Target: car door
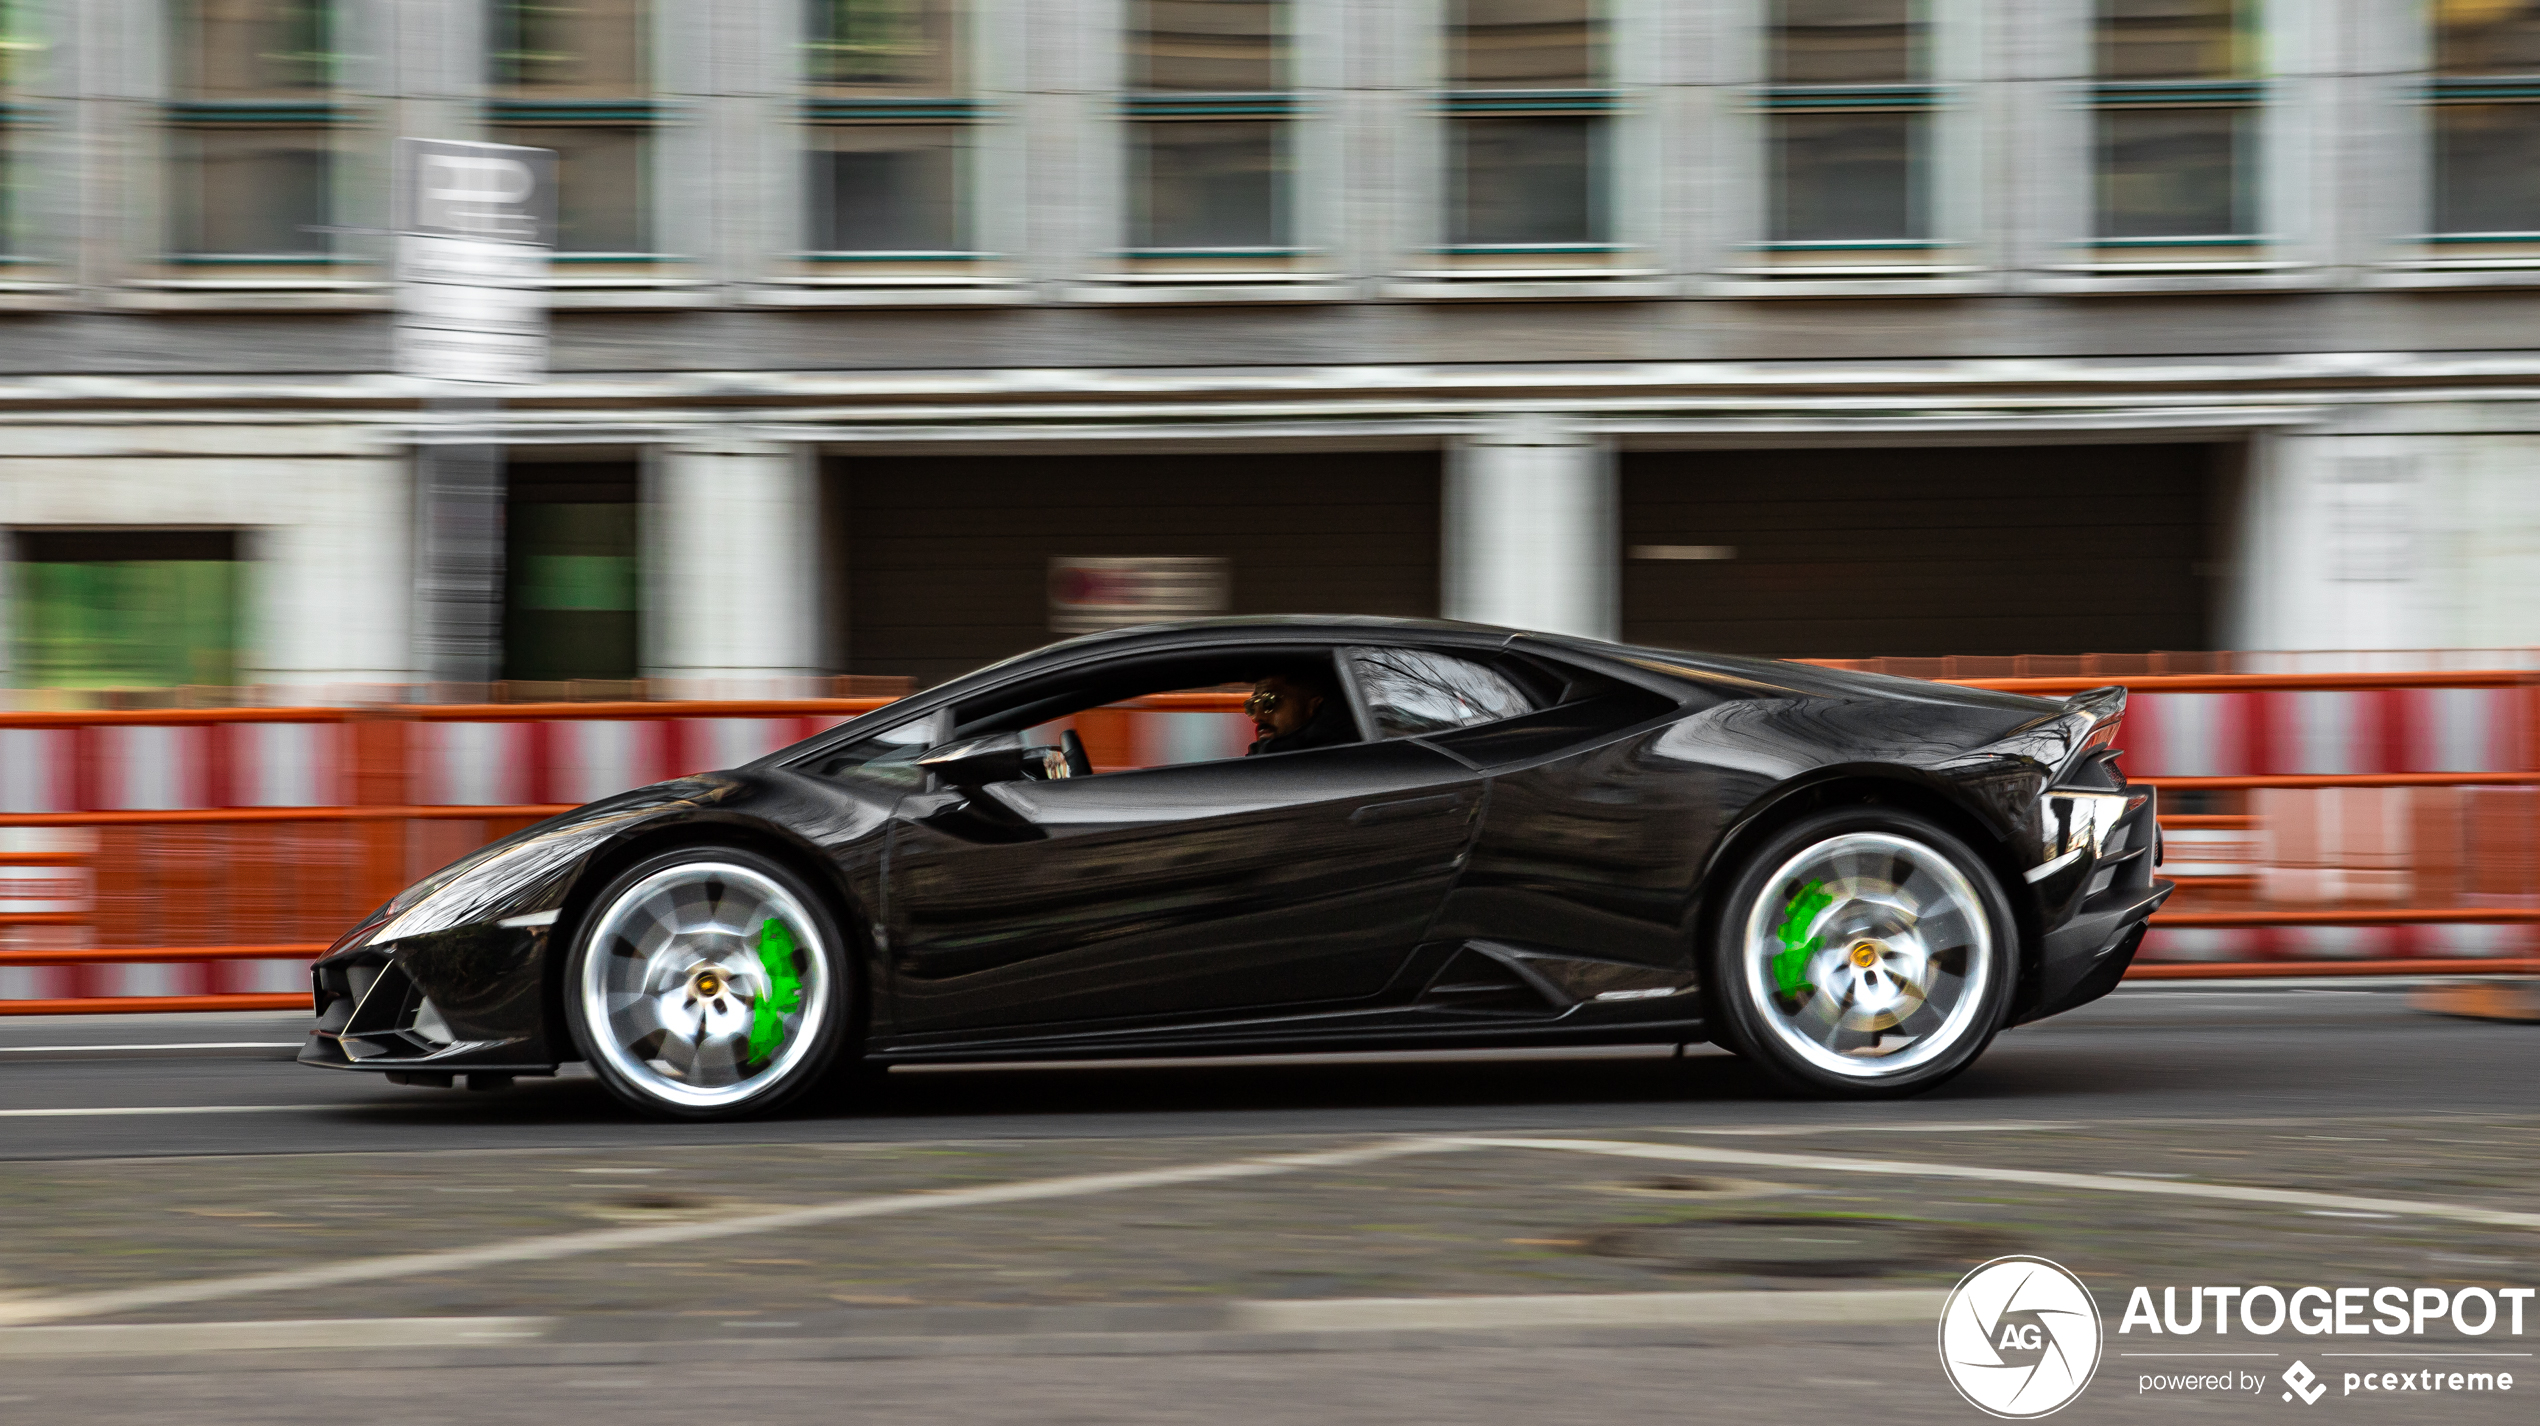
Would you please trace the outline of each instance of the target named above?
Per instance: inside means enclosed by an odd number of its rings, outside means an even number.
[[[885,915],[899,1031],[919,1034],[1134,1018],[1192,1019],[1371,996],[1384,988],[1439,909],[1473,834],[1482,786],[1465,763],[1409,741],[1383,741],[1059,780],[1001,783],[981,791],[995,806],[976,806],[960,792],[922,793],[902,802],[890,834]]]
[[[1489,781],[1488,808],[1462,873],[1431,934],[1441,940],[1486,939],[1589,961],[1679,969],[1689,967],[1688,915],[1694,880],[1731,810],[1752,794],[1733,772],[1699,761],[1699,745],[1680,728],[1672,745],[1660,720],[1685,712],[1685,701],[1641,688],[1603,681],[1574,684],[1553,706],[1512,718],[1437,732],[1423,739],[1479,768]]]

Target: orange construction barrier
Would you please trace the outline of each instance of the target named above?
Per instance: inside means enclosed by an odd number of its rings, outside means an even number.
[[[886,698],[3,712],[0,716],[0,1015],[283,1008],[307,1004],[307,992],[284,984],[345,927],[420,875],[491,839],[619,788],[750,759],[887,702]],[[2524,973],[2540,971],[2540,836],[2540,673],[2489,669],[2416,673],[2206,673],[1954,679],[1967,685],[2056,697],[2117,681],[2131,688],[2171,762],[2154,759],[2131,779],[2163,791],[2171,874],[2181,883],[2132,974],[2139,979]],[[2348,743],[2403,747],[2411,702],[2457,696],[2506,700],[2511,725],[2490,728],[2494,767],[2409,767],[2402,752],[2365,771],[2272,771],[2253,753],[2234,771],[2177,772],[2188,714],[2235,716],[2280,748],[2317,730],[2265,723],[2317,695],[2350,695]],[[1142,698],[1072,718],[1100,767],[1129,767],[1239,751],[1241,693],[1213,691]]]

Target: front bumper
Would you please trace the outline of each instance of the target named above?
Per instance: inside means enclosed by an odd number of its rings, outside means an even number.
[[[2127,789],[2127,809],[2100,843],[2095,856],[2084,858],[2039,884],[2041,903],[2070,906],[2066,914],[2046,931],[2025,1007],[2012,1023],[2025,1023],[2070,1010],[2107,994],[2122,980],[2145,934],[2147,920],[2175,890],[2174,884],[2153,876],[2160,849],[2155,790]]]
[[[557,1062],[545,1012],[548,928],[474,925],[336,952],[311,967],[318,1018],[297,1058],[301,1064],[414,1076],[428,1083],[454,1072],[481,1074],[552,1074]]]

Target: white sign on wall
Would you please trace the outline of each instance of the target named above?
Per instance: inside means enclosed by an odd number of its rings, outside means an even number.
[[[1060,634],[1078,634],[1161,621],[1211,616],[1227,612],[1229,580],[1227,560],[1205,557],[1057,557],[1050,562],[1051,629]]]
[[[481,385],[535,384],[545,375],[548,340],[545,268],[554,237],[554,151],[543,149],[458,141],[400,138],[397,147],[397,367],[403,375]]]

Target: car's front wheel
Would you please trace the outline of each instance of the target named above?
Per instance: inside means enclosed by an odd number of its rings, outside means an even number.
[[[1865,805],[1816,813],[1773,834],[1744,860],[1711,928],[1710,1004],[1724,1042],[1791,1090],[1844,1097],[1893,1097],[1925,1091],[1960,1073],[1980,1055],[2000,1025],[2017,967],[2017,928],[1997,878],[1964,843],[1930,820],[1897,809]]]
[[[786,866],[756,853],[731,847],[693,847],[658,855],[623,871],[592,901],[575,937],[563,976],[569,1027],[597,1077],[621,1100],[650,1115],[684,1119],[731,1118],[769,1110],[795,1097],[827,1074],[847,1037],[851,983],[841,936],[820,895]]]

